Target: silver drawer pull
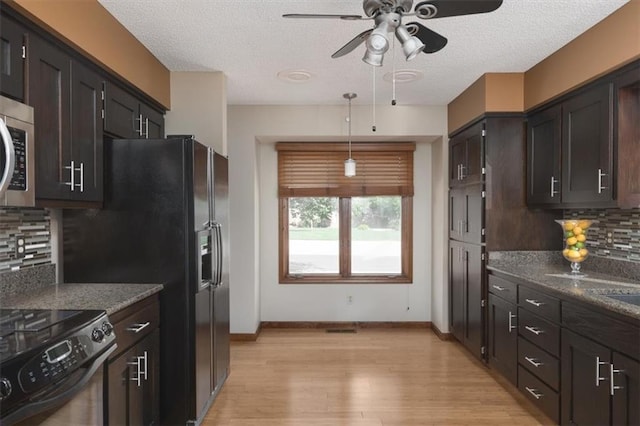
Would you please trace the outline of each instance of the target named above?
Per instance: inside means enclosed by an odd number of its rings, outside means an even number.
[[[538,400],[544,396],[541,392],[540,394],[537,389],[533,389],[526,386],[525,387],[525,388],[532,396]]]
[[[528,331],[536,335],[540,335],[540,334],[544,333],[544,330],[539,329],[535,327],[527,326],[523,327]]]
[[[525,299],[526,302],[537,307],[544,305],[544,303],[543,302],[539,302],[533,299]]]
[[[127,362],[128,365],[135,366],[136,368],[135,376],[134,377],[130,377],[129,380],[136,382],[136,386],[139,387],[141,386],[141,382],[142,378],[140,369],[141,365],[140,364],[142,357],[135,357],[135,361]]]
[[[135,323],[125,329],[128,331],[130,331],[136,333],[136,334],[140,332],[145,328],[150,325],[150,322],[145,322],[147,323]]]
[[[506,290],[506,288],[496,285],[492,285],[492,287],[496,290],[501,291],[501,292]]]
[[[528,357],[525,356],[525,360],[527,361],[535,367],[537,368],[543,365],[545,364],[541,362],[537,362],[536,358],[532,358]]]

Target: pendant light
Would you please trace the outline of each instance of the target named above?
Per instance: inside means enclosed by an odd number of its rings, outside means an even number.
[[[345,160],[344,165],[344,175],[347,177],[352,177],[356,175],[356,162],[351,157],[351,123],[352,119],[351,112],[351,100],[357,97],[357,94],[353,93],[346,93],[342,96],[348,100],[349,107],[348,124],[348,159]]]

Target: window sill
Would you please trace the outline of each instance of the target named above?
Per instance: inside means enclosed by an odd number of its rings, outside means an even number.
[[[389,276],[371,275],[367,276],[363,275],[349,277],[333,276],[306,275],[304,276],[290,276],[280,277],[279,284],[412,284],[412,277],[404,276],[399,275],[395,276]]]

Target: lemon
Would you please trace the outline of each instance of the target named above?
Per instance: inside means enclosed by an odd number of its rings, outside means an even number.
[[[576,236],[578,242],[585,242],[586,240],[586,236],[583,234],[581,234]]]
[[[569,255],[570,250],[567,248],[566,247],[563,251],[563,256],[568,257]]]
[[[576,244],[577,242],[577,238],[575,237],[570,237],[566,239],[567,245],[572,246]]]
[[[577,226],[575,226],[572,231],[573,231],[573,234],[577,236],[583,233],[583,229],[581,227]]]
[[[584,230],[588,228],[590,225],[589,221],[587,220],[581,220],[580,222],[579,220],[578,226]]]
[[[580,257],[580,255],[579,251],[574,250],[570,250],[568,254],[568,257],[573,260],[574,260]]]
[[[565,232],[566,231],[572,231],[575,225],[573,222],[566,222],[564,225]]]
[[[579,251],[580,256],[584,256],[583,257],[588,255],[588,250],[585,248],[583,248],[579,250]]]

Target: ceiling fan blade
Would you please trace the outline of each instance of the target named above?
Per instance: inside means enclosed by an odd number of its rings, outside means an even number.
[[[444,48],[448,41],[445,37],[433,31],[417,22],[406,23],[406,26],[410,34],[415,36],[422,41],[425,46],[423,53],[434,53]]]
[[[369,17],[365,18],[359,15],[349,15],[327,14],[284,14],[283,17],[286,18],[290,18],[313,19],[334,19],[353,20],[370,19]]]
[[[418,3],[414,8],[417,17],[424,19],[429,19],[465,15],[491,12],[499,8],[502,4],[504,0],[431,0]]]
[[[335,58],[341,57],[349,53],[365,41],[373,30],[374,29],[369,29],[359,34],[337,51],[330,57]]]

